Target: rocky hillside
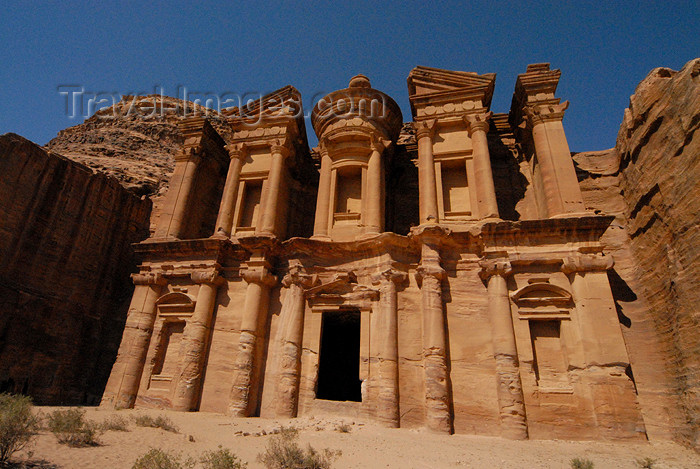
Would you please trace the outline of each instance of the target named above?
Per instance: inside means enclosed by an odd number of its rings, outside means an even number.
[[[700,131],[700,58],[688,63],[678,72],[665,68],[654,69],[636,88],[618,135],[616,148],[601,152],[581,153],[575,156],[587,206],[616,216],[616,220],[605,235],[606,245],[616,258],[616,268],[610,274],[631,359],[640,399],[650,437],[669,435],[700,447],[700,313],[697,307],[700,299]]]
[[[174,168],[173,157],[183,143],[176,122],[185,115],[191,116],[197,113],[206,113],[217,130],[226,141],[230,134],[230,130],[223,117],[213,111],[176,98],[149,95],[145,96],[126,96],[114,106],[102,109],[80,124],[63,130],[47,144],[46,148],[86,165],[98,172],[113,176],[127,188],[138,194],[156,196],[162,195]]]

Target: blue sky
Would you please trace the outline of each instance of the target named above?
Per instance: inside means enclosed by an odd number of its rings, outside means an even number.
[[[572,151],[598,150],[612,147],[628,100],[638,82],[654,67],[663,66],[677,69],[700,54],[700,1],[569,2],[378,2],[342,2],[271,3],[263,5],[231,1],[205,2],[5,2],[0,19],[0,133],[15,132],[43,145],[64,128],[82,122],[83,118],[67,118],[65,98],[57,89],[63,85],[75,85],[93,93],[130,94],[136,92],[152,93],[157,85],[173,96],[182,86],[194,91],[217,93],[267,93],[290,83],[301,91],[306,108],[323,93],[346,87],[350,77],[360,72],[371,78],[372,85],[393,97],[401,107],[405,121],[410,120],[406,83],[408,72],[416,65],[498,74],[492,110],[507,113],[517,74],[524,72],[528,63],[549,62],[563,72],[557,95],[571,103],[564,122]]]

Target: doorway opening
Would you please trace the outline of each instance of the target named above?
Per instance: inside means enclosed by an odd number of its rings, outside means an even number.
[[[356,310],[346,310],[342,311],[324,312],[322,319],[322,333],[320,351],[319,373],[316,397],[320,399],[339,401],[349,401],[362,402],[361,381],[359,377],[360,335],[360,312]]]

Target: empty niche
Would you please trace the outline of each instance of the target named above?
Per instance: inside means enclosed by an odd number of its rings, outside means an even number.
[[[345,168],[337,172],[336,186],[335,217],[336,222],[340,222],[359,219],[359,215],[361,211],[362,177],[361,168],[357,167],[353,168]]]
[[[164,323],[161,335],[161,341],[158,355],[151,379],[151,386],[156,388],[165,386],[166,390],[168,388],[172,379],[178,371],[180,359],[180,347],[183,335],[185,325],[185,321],[168,321]]]
[[[316,397],[320,399],[339,401],[349,401],[362,402],[361,381],[359,377],[360,359],[360,326],[361,318],[359,310],[344,310],[344,311],[323,312],[318,383]]]
[[[549,388],[554,389],[568,387],[567,362],[561,341],[561,321],[557,320],[531,320],[529,323],[535,367],[535,373],[538,386],[545,389]]]
[[[243,197],[240,221],[239,227],[255,227],[259,211],[262,192],[262,181],[246,181]]]
[[[441,164],[442,192],[444,211],[445,217],[456,216],[467,216],[471,215],[471,205],[466,168],[462,160],[457,162],[445,162]]]

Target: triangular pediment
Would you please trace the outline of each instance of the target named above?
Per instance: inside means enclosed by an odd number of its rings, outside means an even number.
[[[408,81],[409,97],[426,96],[455,91],[474,91],[483,90],[484,92],[493,87],[493,83],[495,79],[495,73],[480,75],[474,72],[454,71],[422,66],[416,66],[409,74]]]

